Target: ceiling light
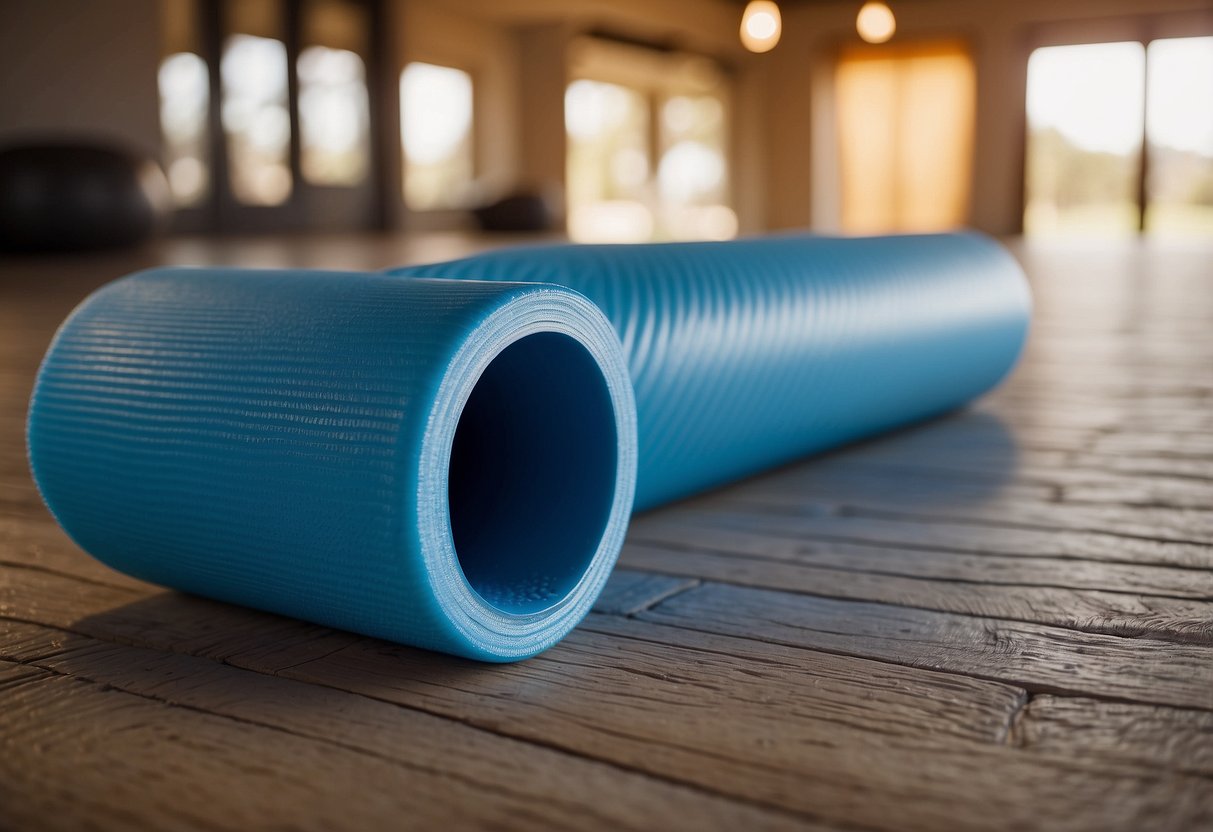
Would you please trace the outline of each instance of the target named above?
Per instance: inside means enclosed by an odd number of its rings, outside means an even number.
[[[746,7],[741,21],[740,32],[741,41],[748,50],[758,53],[767,52],[776,46],[780,38],[782,26],[780,10],[773,0],[751,0]]]
[[[859,36],[868,43],[879,44],[886,42],[893,36],[896,28],[896,22],[892,11],[886,3],[873,1],[864,3],[859,12],[856,21],[856,26]]]

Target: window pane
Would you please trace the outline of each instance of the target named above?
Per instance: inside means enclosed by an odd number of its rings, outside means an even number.
[[[161,63],[158,75],[161,126],[164,145],[164,161],[174,201],[180,207],[195,206],[205,199],[209,190],[209,160],[207,152],[207,128],[209,93],[208,67],[202,58],[190,51],[167,56]]]
[[[403,71],[400,82],[402,143],[405,164],[403,188],[407,205],[415,211],[457,207],[465,200],[473,179],[473,144],[472,140],[473,92],[471,75],[458,69],[423,63],[411,63]]]
[[[1031,234],[1131,234],[1138,228],[1137,186],[1144,116],[1143,109],[1145,56],[1141,44],[1134,42],[1048,47],[1035,50],[1029,58],[1027,96],[1028,134],[1027,149],[1025,230]]]
[[[620,85],[579,79],[568,86],[565,99],[565,116],[568,139],[567,158],[567,189],[569,234],[572,239],[585,242],[636,242],[651,239],[654,234],[654,217],[647,204],[651,164],[649,152],[649,112],[647,98],[640,92]]]
[[[1168,234],[1213,235],[1213,37],[1156,40],[1148,46],[1147,132],[1149,145],[1146,227],[1149,232]]]
[[[222,120],[227,139],[230,184],[236,200],[253,205],[276,205],[285,202],[290,196],[292,185],[289,159],[290,121],[287,105],[287,62],[284,44],[276,39],[236,33],[227,39],[221,63],[223,100]]]
[[[657,181],[660,200],[660,236],[671,239],[726,239],[736,235],[737,217],[728,204],[728,167],[726,151],[726,125],[723,102],[715,95],[668,97],[661,109],[661,137],[662,153],[657,172]]]
[[[369,107],[363,60],[353,51],[312,45],[300,53],[298,61],[300,132],[302,176],[308,181],[320,185],[352,186],[362,182],[367,175],[369,151]]]

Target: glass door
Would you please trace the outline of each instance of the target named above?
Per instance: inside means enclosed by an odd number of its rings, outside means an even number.
[[[1128,40],[1117,42],[1046,46],[1034,50],[1028,62],[1024,230],[1037,236],[1130,236],[1142,232],[1159,236],[1207,236],[1213,233],[1213,36]]]
[[[1147,166],[1143,223],[1146,233],[1168,236],[1213,236],[1213,37],[1185,37],[1153,40],[1147,46],[1146,123],[1147,150],[1145,161]]]

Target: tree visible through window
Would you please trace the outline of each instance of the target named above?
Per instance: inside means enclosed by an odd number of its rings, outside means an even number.
[[[1028,68],[1025,232],[1037,235],[1130,235],[1139,229],[1162,234],[1208,234],[1213,231],[1213,37],[1156,40],[1146,46],[1136,41],[1044,47],[1032,52]]]
[[[1040,48],[1033,52],[1028,63],[1027,98],[1028,130],[1026,169],[1025,231],[1030,234],[1122,234],[1134,232],[1138,225],[1137,193],[1144,112],[1144,49],[1137,41]]]
[[[1145,229],[1152,233],[1213,235],[1213,37],[1158,39],[1147,47],[1147,100],[1146,121],[1148,144],[1147,202],[1145,208]]]

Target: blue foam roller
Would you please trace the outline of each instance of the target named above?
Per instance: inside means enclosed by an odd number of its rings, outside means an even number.
[[[1030,314],[1030,293],[1021,268],[1003,247],[983,234],[965,233],[857,238],[786,236],[717,243],[522,247],[492,252],[457,261],[399,269],[395,274],[452,279],[535,281],[564,285],[586,296],[601,308],[621,338],[635,389],[640,442],[636,509],[651,508],[806,455],[957,408],[995,386],[1012,369],[1025,341]]]
[[[68,319],[45,358],[31,406],[28,440],[35,479],[57,519],[82,547],[118,569],[166,585],[414,645],[487,660],[521,659],[553,644],[587,612],[620,548],[630,507],[648,508],[808,454],[956,408],[997,384],[1013,365],[1025,339],[1031,302],[1021,270],[1000,245],[978,234],[852,239],[789,236],[714,244],[525,247],[375,275],[163,269],[126,278],[95,293]]]
[[[635,416],[632,392],[617,337],[599,311],[579,295],[556,286],[419,280],[364,274],[163,269],[132,275],[94,292],[65,322],[48,351],[35,385],[27,429],[35,481],[57,520],[81,547],[117,570],[167,586],[409,644],[486,660],[513,661],[554,644],[586,614],[609,575],[624,537],[635,481]]]

